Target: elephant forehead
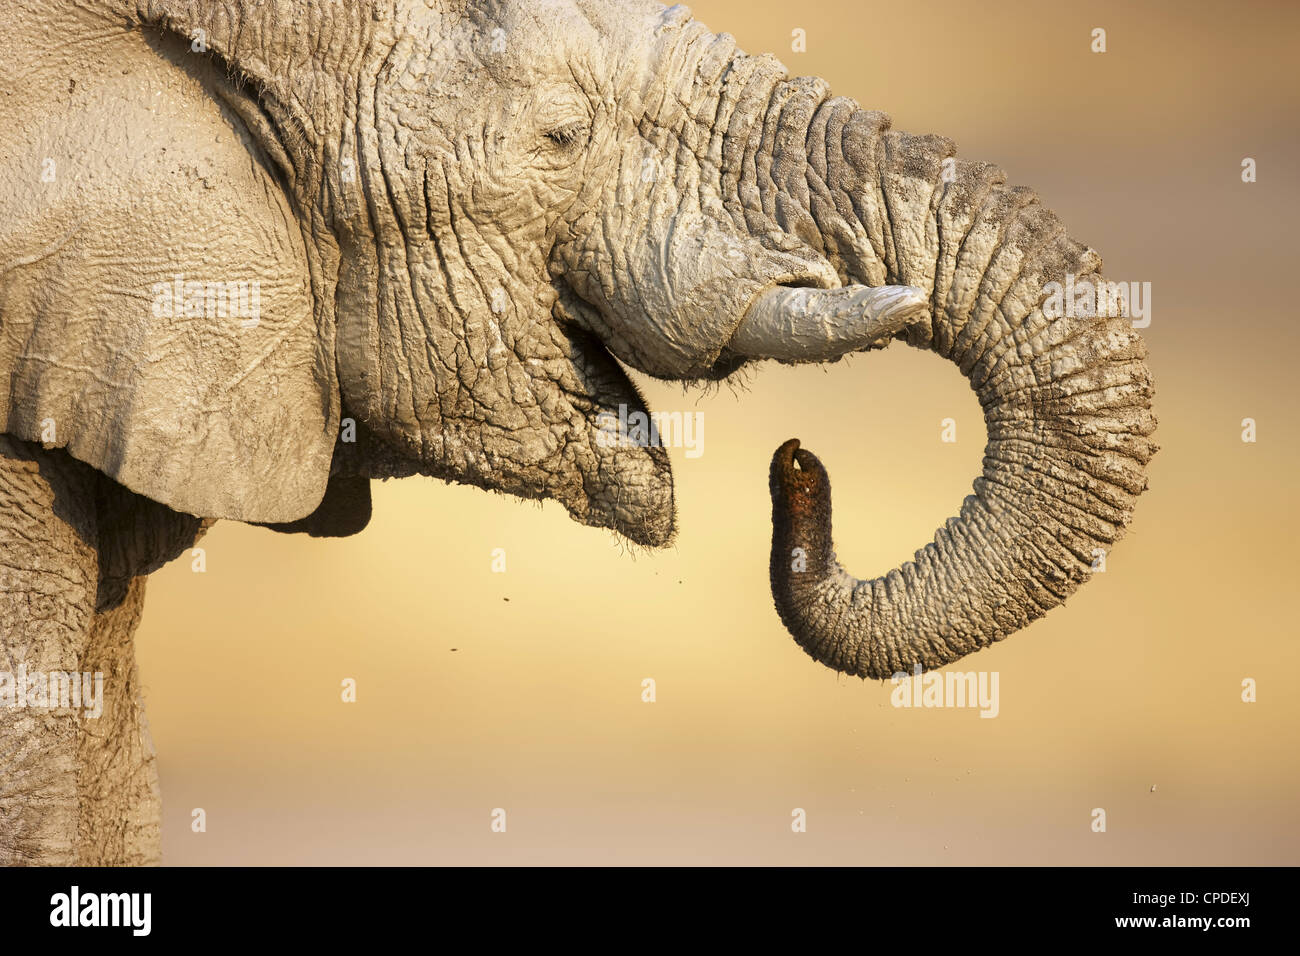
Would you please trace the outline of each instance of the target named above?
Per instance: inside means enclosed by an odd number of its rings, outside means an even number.
[[[441,98],[457,110],[459,122],[467,122],[482,105],[494,106],[512,91],[529,90],[549,78],[566,80],[592,95],[617,96],[618,107],[635,114],[645,110],[644,93],[657,82],[693,82],[685,61],[675,49],[711,33],[690,18],[689,9],[636,0],[514,0],[500,3],[481,0],[450,14],[442,3],[411,3],[386,42],[394,47],[384,66],[384,73],[407,91],[429,94],[435,101]]]

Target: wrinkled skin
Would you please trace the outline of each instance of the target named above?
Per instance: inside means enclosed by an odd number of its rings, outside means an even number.
[[[158,860],[157,783],[130,652],[147,574],[187,549],[212,520],[226,518],[317,535],[355,534],[369,520],[369,480],[420,474],[563,504],[576,520],[658,547],[674,535],[673,481],[664,449],[598,441],[600,416],[645,406],[615,358],[651,376],[689,381],[721,379],[751,360],[823,361],[900,339],[954,360],[981,396],[990,436],[985,472],[957,517],[912,562],[878,581],[854,582],[831,552],[829,483],[815,458],[788,442],[773,461],[773,592],[782,620],[815,659],[863,677],[940,665],[1004,637],[1065,598],[1126,527],[1155,447],[1144,347],[1125,319],[1046,319],[1040,307],[1044,282],[1095,273],[1101,263],[1024,190],[1006,188],[998,169],[959,161],[942,177],[951,142],[891,132],[888,120],[708,31],[684,10],[636,0],[331,0],[304,4],[165,0],[85,0],[53,9],[22,0],[0,11],[0,105],[13,141],[0,173],[0,411],[0,628],[9,665],[106,672],[103,718],[0,710],[0,862],[132,863]],[[191,282],[257,282],[256,315],[238,312]],[[784,570],[796,547],[806,553],[806,571]]]

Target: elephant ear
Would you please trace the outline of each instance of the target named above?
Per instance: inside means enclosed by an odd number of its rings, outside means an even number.
[[[282,185],[284,173],[269,160],[238,115],[221,100],[225,79],[201,58],[150,46],[138,33],[127,33],[81,60],[70,78],[63,58],[57,76],[0,77],[26,91],[5,101],[10,139],[0,177],[0,399],[0,432],[67,451],[125,486],[178,512],[246,521],[292,522],[314,512],[325,492],[338,425],[339,401],[333,354],[332,290],[323,288],[319,258],[310,262],[298,213]]]
[[[315,537],[345,537],[360,533],[368,524],[372,515],[372,501],[369,477],[342,473],[336,470],[330,477],[323,499],[311,514],[292,522],[278,523],[265,523],[265,527],[278,532],[306,534]],[[336,467],[339,458],[336,452]]]

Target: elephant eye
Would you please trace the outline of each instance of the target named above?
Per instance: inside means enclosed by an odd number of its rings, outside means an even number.
[[[570,122],[552,129],[546,133],[547,138],[557,146],[566,149],[572,147],[585,140],[588,133],[586,124],[579,122]]]

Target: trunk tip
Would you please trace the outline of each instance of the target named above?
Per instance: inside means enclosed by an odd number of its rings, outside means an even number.
[[[770,472],[772,493],[777,504],[793,512],[811,511],[829,508],[829,478],[824,466],[813,453],[801,447],[799,439],[791,438],[780,445],[774,454]]]

